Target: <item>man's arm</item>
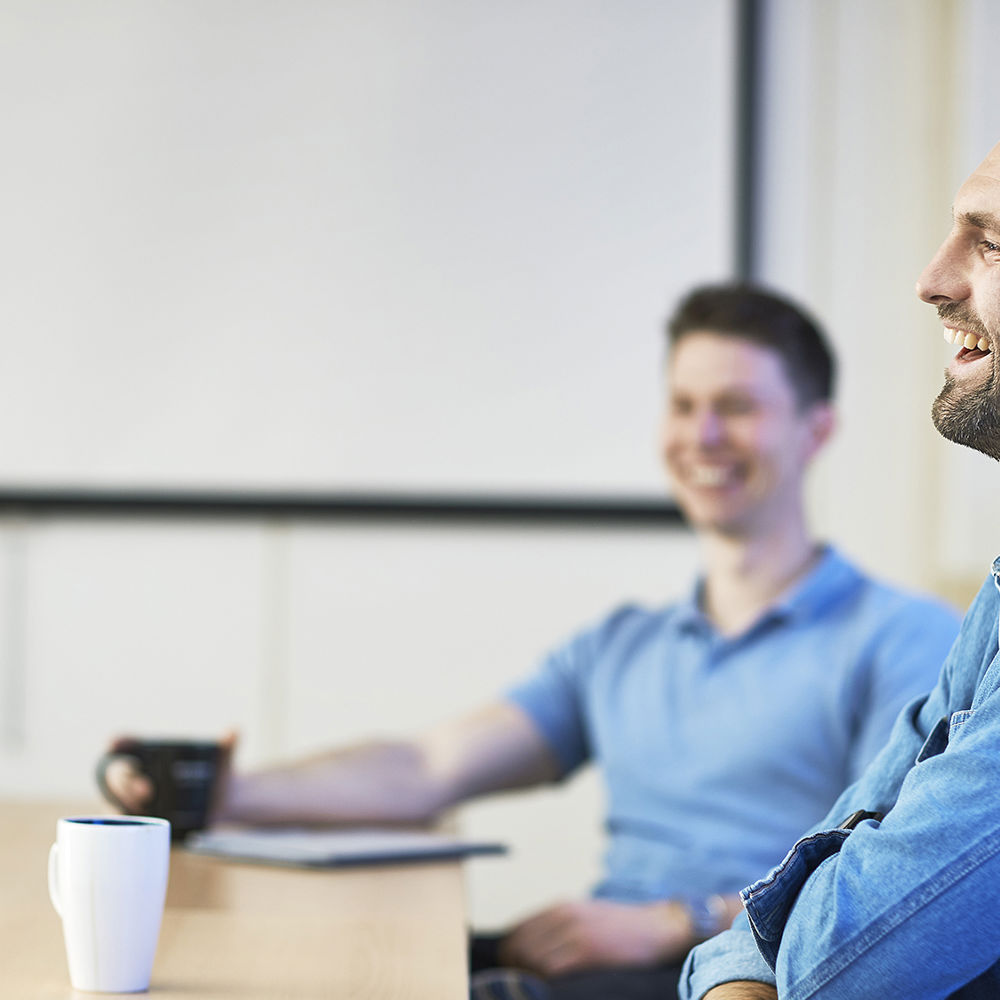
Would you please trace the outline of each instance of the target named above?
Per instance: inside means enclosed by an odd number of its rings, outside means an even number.
[[[552,906],[517,924],[500,943],[500,956],[504,964],[551,977],[581,970],[606,967],[643,967],[682,959],[693,946],[705,937],[705,933],[698,934],[689,908],[681,901],[670,900],[644,903],[622,903],[599,899],[588,899]],[[729,924],[742,907],[739,896],[719,897],[718,931]]]
[[[704,1000],[777,1000],[778,996],[777,990],[772,986],[763,983],[748,981],[726,983],[714,988],[704,995]]]
[[[764,949],[772,953],[779,992],[788,1000],[824,995],[834,980],[840,993],[863,995],[872,981],[890,982],[895,996],[949,995],[995,963],[1000,955],[1000,908],[995,907],[996,885],[1000,883],[1000,816],[995,789],[1000,785],[1000,658],[997,651],[998,591],[990,576],[969,611],[937,685],[922,706],[911,706],[898,721],[889,744],[853,789],[852,807],[886,812],[882,822],[864,821],[846,838],[838,852],[819,863],[793,892],[794,879],[766,879],[744,894],[748,913]],[[895,771],[901,775],[893,802],[883,780]],[[914,740],[922,735],[925,741],[917,754]]]
[[[530,719],[515,705],[499,702],[437,726],[414,740],[370,743],[334,751],[299,762],[246,775],[237,775],[231,780],[219,812],[219,819],[253,823],[295,822],[306,823],[429,822],[447,807],[480,795],[554,780],[559,771],[549,748]]]
[[[846,839],[840,851],[820,864],[805,882],[781,929],[774,972],[782,996],[792,1000],[823,996],[834,981],[840,995],[861,995],[873,981],[891,984],[893,996],[947,996],[955,992],[1000,960],[1000,909],[996,905],[996,887],[1000,882],[1000,814],[995,793],[1000,782],[1000,697],[995,692],[964,719],[952,717],[953,728],[948,749],[915,765],[904,783],[896,804],[881,823],[864,822]],[[748,911],[756,927],[766,928],[779,900],[764,887],[747,900]]]
[[[934,691],[922,702],[909,706],[897,721],[889,742],[858,782],[842,796],[824,826],[832,829],[856,808],[886,812],[883,822],[863,821],[853,832],[821,833],[802,840],[777,870],[743,893],[753,932],[743,919],[732,930],[695,949],[688,957],[679,995],[686,1000],[696,1000],[725,982],[749,978],[775,982],[783,1000],[870,994],[873,983],[883,984],[898,996],[949,996],[1000,959],[1000,909],[995,904],[995,886],[1000,883],[1000,813],[995,790],[1000,784],[1000,657],[997,652],[998,592],[990,576],[969,611]],[[755,936],[760,950],[750,948]]]
[[[971,707],[996,651],[997,591],[992,577],[988,577],[965,619],[960,634],[930,695],[907,706],[897,719],[888,743],[855,784],[846,790],[814,832],[833,829],[857,809],[893,814],[908,775],[927,764],[933,764],[932,773],[944,763],[937,757],[914,766],[915,759],[928,753],[942,718],[949,719],[956,710]],[[872,897],[864,892],[864,880],[856,887],[862,890],[858,907],[847,896],[831,896],[829,883],[807,903],[805,889],[811,889],[815,880],[832,876],[838,861],[831,857],[817,866],[805,862],[798,877],[770,876],[753,888],[758,889],[769,882],[789,887],[786,901],[792,913],[787,929],[799,928],[795,937],[782,933],[786,926],[783,917],[772,915],[767,931],[777,937],[770,950],[779,948],[782,959],[804,968],[810,962],[822,963],[834,953],[823,929],[815,942],[801,936],[807,914],[821,926],[834,923],[846,938],[859,928]],[[706,996],[718,1000],[712,989],[740,980],[754,979],[761,983],[775,983],[774,973],[761,956],[745,917],[736,921],[734,928],[693,949],[686,961],[679,992],[681,1000],[697,1000]],[[898,914],[902,889],[894,863],[886,857],[867,868],[867,883],[877,890],[886,920]],[[908,847],[931,867],[944,862],[943,856],[932,862],[938,846],[923,840],[918,826]],[[979,791],[971,795],[987,813],[996,796]],[[852,849],[869,836],[867,823],[846,840]],[[785,981],[778,977],[782,998],[814,995],[810,993],[788,993]],[[893,983],[893,995],[908,996],[905,986]],[[920,972],[922,956],[911,961],[912,971]],[[941,786],[942,803],[950,801],[950,792]],[[840,959],[850,964],[849,949],[843,949]],[[857,995],[869,995],[870,981]],[[876,975],[874,981],[888,981]],[[914,995],[927,995],[918,989]]]
[[[861,778],[841,795],[826,818],[800,844],[818,834],[820,838],[828,836],[820,831],[833,830],[859,808],[888,813],[895,803],[901,785],[940,714],[946,711],[951,695],[948,671],[943,671],[937,686],[930,696],[912,703],[899,716],[887,745]],[[714,991],[722,987],[752,985],[756,988],[774,988],[775,978],[772,966],[765,961],[754,939],[747,917],[744,913],[730,929],[694,948],[687,957],[679,986],[680,1000],[721,1000],[724,995]],[[789,890],[793,900],[801,881],[806,880],[816,863],[804,860]],[[797,844],[781,865],[786,866],[799,850]],[[776,877],[773,872],[757,886]],[[755,1000],[755,994],[750,993],[747,1000]],[[766,998],[774,994],[762,993]]]
[[[748,1000],[756,1000],[755,989],[761,997],[770,998],[774,994],[766,993],[767,988],[776,991],[774,972],[765,962],[758,950],[744,913],[734,921],[732,928],[697,946],[686,957],[678,986],[679,1000],[703,1000],[708,997],[717,1000],[726,995],[713,992],[725,988],[734,990],[733,1000],[738,1000],[742,996],[735,988],[744,988]]]
[[[217,820],[260,824],[283,823],[427,823],[449,806],[479,795],[553,780],[561,773],[547,743],[524,712],[511,703],[499,702],[435,727],[411,740],[372,742],[334,750],[287,764],[247,774],[227,773],[213,816]],[[126,764],[119,764],[106,772],[110,789],[131,807],[146,786]]]

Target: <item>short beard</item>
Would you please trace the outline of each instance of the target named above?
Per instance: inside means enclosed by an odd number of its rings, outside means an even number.
[[[932,407],[932,419],[937,430],[948,440],[978,451],[1000,462],[1000,400],[991,381],[972,390],[963,390],[951,375],[946,372],[944,385]]]

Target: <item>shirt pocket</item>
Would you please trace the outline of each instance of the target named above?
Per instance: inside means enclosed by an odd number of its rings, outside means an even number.
[[[935,725],[923,745],[914,762],[918,764],[930,758],[943,753],[960,732],[963,725],[974,713],[973,709],[955,711],[951,716],[942,717]]]
[[[949,724],[948,742],[951,743],[956,737],[967,720],[972,717],[974,713],[973,709],[954,712],[950,717]]]

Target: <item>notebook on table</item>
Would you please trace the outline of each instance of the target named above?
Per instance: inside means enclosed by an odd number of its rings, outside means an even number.
[[[184,845],[191,852],[236,860],[302,867],[323,868],[344,866],[401,863],[455,859],[478,855],[504,854],[507,848],[501,843],[468,840],[440,833],[377,828],[368,829],[243,828],[206,831],[189,835]]]

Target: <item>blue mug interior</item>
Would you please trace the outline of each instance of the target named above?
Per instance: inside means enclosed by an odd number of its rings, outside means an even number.
[[[66,822],[83,825],[124,826],[141,826],[160,825],[146,820],[124,817],[95,817],[93,818],[66,818]]]

